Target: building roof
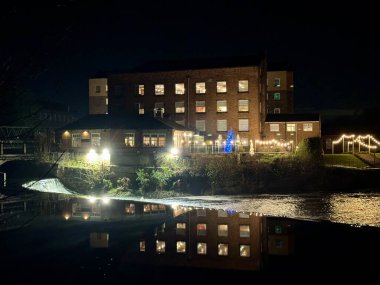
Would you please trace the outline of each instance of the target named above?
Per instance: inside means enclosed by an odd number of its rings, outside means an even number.
[[[320,121],[320,115],[316,113],[312,113],[308,114],[267,114],[265,122],[267,123],[274,122],[289,122],[316,121]]]
[[[174,122],[168,123],[168,120],[161,119],[146,115],[118,115],[96,114],[90,114],[83,117],[76,121],[62,127],[58,130],[68,130],[103,129],[132,129],[136,130],[149,129],[149,130],[156,129],[169,129],[184,130],[188,130],[188,129]]]
[[[241,56],[237,57],[222,57],[208,58],[198,59],[176,60],[161,60],[151,61],[144,64],[138,66],[129,72],[148,72],[171,71],[182,70],[205,69],[221,68],[236,67],[241,67],[256,66],[260,65],[261,61],[265,57],[257,56]]]

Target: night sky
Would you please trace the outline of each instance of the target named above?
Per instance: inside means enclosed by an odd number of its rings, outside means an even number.
[[[20,1],[15,0],[0,4],[0,28],[1,34],[0,55],[1,81],[12,79],[37,98],[48,99],[68,104],[83,115],[88,110],[88,79],[98,74],[127,69],[150,60],[201,58],[215,56],[230,56],[253,55],[266,52],[269,62],[289,63],[293,68],[295,76],[295,107],[298,112],[330,112],[337,109],[348,110],[380,106],[379,92],[380,44],[376,8],[364,2],[332,6],[330,2],[318,1],[304,1],[300,3],[261,1],[206,1],[176,1],[172,3],[164,1],[121,1],[103,0]]]

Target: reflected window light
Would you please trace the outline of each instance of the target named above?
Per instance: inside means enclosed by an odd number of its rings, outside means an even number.
[[[186,223],[177,223],[176,226],[176,234],[179,235],[185,235],[186,231]]]
[[[218,236],[223,237],[227,237],[228,235],[228,225],[226,224],[219,224],[218,227]]]
[[[250,257],[250,245],[240,245],[240,256],[243,257]]]
[[[176,246],[177,253],[185,253],[186,251],[186,242],[184,241],[177,241]]]
[[[127,204],[125,208],[126,214],[130,215],[134,215],[135,213],[135,204]]]
[[[249,214],[245,213],[239,213],[239,218],[241,218],[248,219],[249,218]]]
[[[218,210],[218,217],[228,217],[228,213],[226,211],[222,210]]]
[[[248,225],[240,225],[240,237],[250,237],[250,226]]]
[[[202,255],[206,255],[207,253],[207,243],[202,242],[198,242],[197,245],[197,254]]]
[[[206,209],[197,209],[197,214],[198,218],[200,216],[206,216]]]
[[[206,236],[207,234],[207,225],[203,223],[201,224],[197,224],[197,235],[200,236]]]
[[[145,252],[146,251],[146,247],[145,240],[141,240],[143,241],[139,241],[141,242],[139,244],[140,252]]]
[[[221,256],[227,256],[228,254],[228,244],[223,243],[219,243],[218,246],[218,255]]]

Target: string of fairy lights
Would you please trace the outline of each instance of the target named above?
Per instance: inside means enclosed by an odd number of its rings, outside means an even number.
[[[345,140],[349,140],[347,142],[348,149],[350,145],[351,146],[354,147],[355,143],[357,143],[360,151],[360,147],[363,147],[370,151],[371,150],[376,150],[380,144],[380,143],[376,138],[369,134],[365,135],[357,135],[353,134],[349,135],[343,134],[341,137],[336,140],[332,141],[332,143],[333,147],[338,144],[342,143],[343,149],[343,153],[344,151]]]

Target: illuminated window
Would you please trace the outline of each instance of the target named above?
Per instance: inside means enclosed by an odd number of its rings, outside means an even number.
[[[184,102],[182,101],[178,102],[175,102],[175,112],[178,113],[184,113],[185,111],[185,109]]]
[[[250,257],[250,245],[240,245],[240,256],[243,257]]]
[[[227,112],[227,101],[225,100],[218,100],[217,103],[217,112]]]
[[[248,92],[248,80],[239,80],[238,87],[238,91],[241,92]]]
[[[197,214],[198,218],[200,216],[206,216],[206,210],[204,209],[197,209]]]
[[[218,246],[218,255],[221,256],[227,256],[228,254],[228,244],[223,243],[219,243]]]
[[[79,134],[72,134],[72,147],[80,147],[81,145],[81,135]]]
[[[196,129],[200,131],[205,131],[205,120],[196,120]]]
[[[250,226],[248,225],[241,225],[239,226],[240,230],[240,237],[250,237]]]
[[[202,242],[198,242],[197,245],[197,254],[202,255],[206,255],[207,253],[207,243]]]
[[[217,120],[217,131],[227,131],[227,120]]]
[[[274,108],[274,112],[275,114],[279,114],[280,112],[280,108]]]
[[[185,84],[183,83],[176,83],[175,86],[175,94],[177,95],[181,95],[185,94]]]
[[[249,120],[247,119],[239,119],[239,131],[248,131],[249,129]]]
[[[176,234],[179,235],[185,235],[186,231],[186,223],[177,223],[176,226]]]
[[[185,253],[186,251],[186,242],[184,241],[177,241],[176,246],[177,253]]]
[[[274,87],[280,87],[281,83],[281,82],[280,78],[274,78]]]
[[[296,130],[296,124],[287,124],[287,132],[295,132]]]
[[[144,114],[144,104],[142,103],[136,103],[136,106],[135,104],[137,111],[138,109],[138,114]]]
[[[227,86],[226,81],[217,81],[217,93],[226,93],[227,91]]]
[[[130,215],[134,215],[135,213],[135,204],[126,204],[126,207],[125,208],[126,214]]]
[[[95,91],[96,93],[100,93],[101,91],[101,86],[97,85],[95,89],[97,89]]]
[[[91,145],[95,147],[99,147],[100,145],[100,139],[101,141],[100,133],[91,133]]]
[[[311,123],[304,123],[303,126],[303,130],[306,131],[313,131],[313,124]]]
[[[125,145],[128,147],[134,147],[135,145],[135,134],[133,133],[127,133],[125,136]]]
[[[145,241],[140,241],[139,245],[140,251],[141,252],[145,252],[146,250],[146,246]]]
[[[226,211],[222,210],[218,210],[218,217],[228,217],[228,213]]]
[[[281,94],[279,93],[274,93],[273,95],[273,99],[277,101],[281,99]]]
[[[273,132],[278,132],[279,130],[279,124],[270,124],[270,131]]]
[[[206,83],[204,82],[197,82],[196,85],[196,94],[205,94],[206,92]]]
[[[226,224],[219,224],[218,227],[218,236],[223,237],[227,237],[228,235],[228,225]]]
[[[155,95],[164,95],[164,84],[155,84]]]
[[[197,236],[206,236],[207,234],[207,225],[203,223],[201,224],[197,224]]]
[[[144,91],[144,85],[138,85],[138,95],[143,96],[144,96],[145,92]]]
[[[165,248],[166,246],[165,241],[161,241],[157,240],[156,243],[156,252],[159,253],[165,253]]]
[[[143,212],[146,213],[150,213],[151,211],[151,205],[149,204],[144,204],[143,208]]]
[[[106,105],[108,105],[108,98],[106,98]]]
[[[282,226],[280,225],[275,225],[275,233],[278,234],[282,234]]]
[[[196,120],[195,123],[195,128],[199,131],[204,132],[206,129],[206,121],[204,120]]]
[[[196,112],[198,113],[202,113],[206,112],[205,101],[196,101]]]
[[[238,100],[238,111],[241,112],[248,112],[249,110],[249,100]]]
[[[247,218],[249,218],[249,214],[241,212],[239,214],[239,218],[249,219]]]
[[[176,123],[180,125],[185,126],[185,120],[179,120],[174,122],[176,122]]]
[[[146,147],[164,147],[166,142],[166,139],[165,134],[143,134],[143,146]]]

